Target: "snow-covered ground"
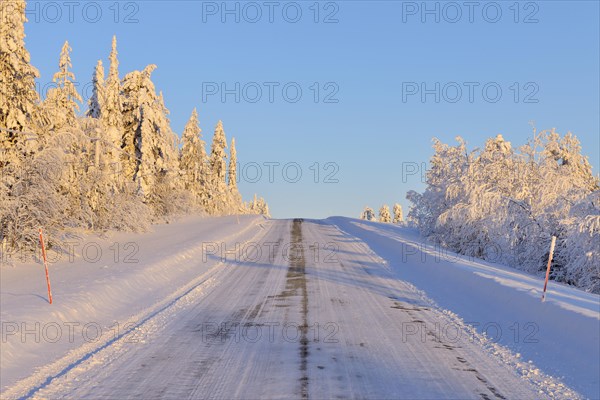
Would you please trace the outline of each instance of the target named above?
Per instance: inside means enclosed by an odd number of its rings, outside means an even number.
[[[27,378],[18,388],[36,385],[107,342],[137,327],[141,320],[152,315],[207,278],[207,273],[220,261],[212,259],[202,262],[202,254],[214,243],[223,248],[233,243],[251,239],[264,228],[264,218],[256,216],[205,218],[194,217],[172,224],[156,226],[153,232],[141,235],[118,233],[106,239],[100,239],[95,236],[73,239],[71,246],[73,257],[63,254],[59,256],[49,250],[49,258],[61,257],[49,267],[53,298],[53,305],[47,303],[45,275],[41,264],[27,263],[15,267],[4,264],[0,267],[1,281],[0,291],[2,331],[0,359],[1,372],[0,381],[3,392],[17,381]],[[12,255],[13,262],[18,256]]]
[[[546,303],[540,302],[541,280],[504,267],[445,255],[440,260],[434,247],[423,245],[413,230],[339,217],[322,220],[270,220],[254,217],[195,218],[156,227],[151,234],[117,234],[102,240],[84,238],[75,248],[76,259],[62,258],[50,266],[55,304],[47,304],[43,268],[38,264],[2,266],[0,292],[2,329],[1,376],[2,398],[286,398],[552,398],[599,397],[599,297],[551,283]],[[103,251],[100,261],[91,262],[97,249]]]
[[[539,370],[562,379],[564,383],[589,398],[600,398],[600,296],[549,281],[545,303],[540,301],[543,287],[543,278],[535,277],[507,267],[457,255],[424,242],[415,230],[390,225],[338,217],[327,220],[348,234],[366,242],[384,261],[393,271],[397,279],[411,283],[421,290],[441,308],[447,310],[476,328],[478,332],[487,332],[491,351],[505,353],[503,346],[519,356],[516,366],[524,375],[535,374]]]

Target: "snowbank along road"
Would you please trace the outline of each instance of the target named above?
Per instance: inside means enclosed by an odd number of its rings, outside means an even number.
[[[168,254],[172,244],[153,243],[153,251],[165,259],[147,268],[165,267],[175,270],[161,286],[156,299],[132,314],[110,304],[120,314],[111,317],[130,324],[116,334],[112,331],[92,342],[85,341],[61,347],[61,351],[12,366],[18,352],[28,350],[32,345],[22,341],[19,334],[2,333],[8,352],[3,355],[2,369],[13,379],[2,383],[3,398],[167,398],[304,398],[497,399],[575,398],[580,395],[542,372],[533,377],[524,375],[519,369],[484,346],[485,338],[454,315],[443,310],[410,283],[399,279],[393,269],[362,240],[342,230],[334,220],[268,220],[247,218],[226,240],[208,241],[189,232],[188,247],[182,246],[177,251],[188,255]],[[2,322],[19,319],[17,314],[3,311]],[[52,348],[53,343],[41,343],[36,348]],[[142,278],[129,277],[131,287]],[[59,294],[54,301],[60,305]]]

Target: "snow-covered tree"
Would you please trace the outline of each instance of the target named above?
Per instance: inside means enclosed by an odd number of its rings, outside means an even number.
[[[158,99],[154,85],[151,79],[152,72],[156,69],[156,65],[149,65],[142,71],[134,71],[127,74],[124,78],[122,84],[123,93],[122,120],[124,124],[122,143],[123,153],[121,159],[124,175],[127,180],[136,180],[140,168],[141,158],[141,148],[142,144],[141,133],[144,111],[146,114],[146,133],[153,128],[150,123],[150,115],[154,114],[152,110]]]
[[[126,75],[122,82],[123,96],[123,118],[124,122],[123,147],[124,155],[122,159],[124,177],[129,181],[133,181],[138,185],[138,189],[158,217],[182,212],[189,208],[192,202],[193,194],[186,192],[177,178],[179,174],[179,159],[177,137],[172,131],[168,117],[169,112],[165,105],[162,93],[156,93],[155,86],[151,79],[152,72],[156,69],[156,65],[149,65],[142,71],[134,71]]]
[[[208,211],[212,214],[216,214],[224,212],[226,207],[228,190],[227,191],[226,178],[227,166],[226,162],[227,156],[225,149],[227,148],[227,143],[223,126],[222,121],[219,120],[215,129],[212,142],[209,162],[210,172],[209,185],[210,202]]]
[[[67,198],[61,188],[65,163],[64,159],[65,153],[59,148],[52,146],[47,146],[39,151],[27,155],[18,170],[13,169],[13,164],[6,167],[0,176],[0,243],[3,242],[10,248],[18,251],[35,248],[38,238],[38,228],[43,226],[47,233],[57,240],[60,236],[60,231],[65,225],[65,219],[70,217]]]
[[[236,185],[235,145],[232,140],[232,161],[227,182],[226,155],[226,139],[220,121],[215,132],[210,161],[206,154],[195,111],[186,127],[180,159],[178,139],[171,130],[167,110],[162,93],[157,94],[151,79],[153,65],[126,75],[122,83],[119,78],[116,39],[113,39],[108,76],[105,82],[103,66],[99,60],[94,73],[94,91],[85,117],[77,116],[78,104],[81,100],[75,88],[68,41],[63,46],[54,80],[56,84],[41,105],[35,90],[36,69],[29,64],[29,55],[24,45],[25,2],[21,0],[0,1],[0,242],[4,248],[30,250],[37,248],[37,229],[43,227],[52,246],[60,247],[66,229],[117,230],[144,230],[149,224],[171,214],[190,212],[189,179],[206,199],[210,198],[214,213],[246,212],[269,215],[268,204],[261,198],[257,198],[248,206],[242,205]],[[126,168],[124,177],[120,166],[122,159]]]
[[[384,204],[380,209],[379,212],[379,222],[388,223],[392,222],[389,206]]]
[[[94,72],[92,81],[93,85],[92,94],[88,102],[88,110],[86,113],[87,116],[98,119],[101,118],[102,110],[104,107],[104,84],[105,86],[104,77],[104,68],[101,60],[98,60]]]
[[[205,143],[201,137],[201,130],[199,126],[198,115],[196,109],[194,109],[184,129],[182,136],[182,146],[179,165],[181,171],[184,188],[190,192],[194,197],[198,205],[204,208],[207,206],[206,180],[207,166],[207,156],[205,148]]]
[[[600,191],[597,190],[579,201],[572,207],[570,216],[561,221],[565,233],[559,245],[559,253],[564,264],[568,267],[563,269],[555,279],[579,286],[593,293],[600,293]]]
[[[364,209],[360,216],[360,219],[365,220],[372,221],[376,221],[376,215],[373,209],[367,206]]]
[[[548,256],[547,246],[552,235],[558,237],[553,266],[552,279],[580,285],[594,291],[600,290],[592,277],[595,272],[585,260],[595,260],[595,251],[588,240],[595,238],[595,221],[593,203],[586,199],[598,190],[598,178],[593,176],[588,161],[581,153],[579,142],[570,133],[562,137],[553,130],[538,132],[534,130],[532,139],[517,151],[500,135],[486,141],[484,149],[467,152],[464,141],[459,138],[459,145],[453,147],[434,141],[435,152],[427,176],[427,186],[424,193],[409,192],[407,198],[414,204],[409,213],[409,220],[414,221],[425,236],[459,253],[492,261],[505,263],[533,273],[543,273]],[[576,258],[571,252],[575,247],[589,256]],[[584,212],[576,212],[574,206],[583,202],[587,205]],[[574,241],[585,245],[573,245]]]
[[[106,162],[114,165],[114,170],[120,170],[125,168],[131,160],[131,154],[124,154],[115,150],[123,146],[124,125],[123,120],[123,107],[121,95],[122,91],[118,68],[119,64],[118,57],[116,36],[113,36],[111,52],[109,58],[110,63],[108,76],[105,83],[101,105],[100,118],[104,127],[105,131],[103,138],[109,145],[112,150],[106,155]],[[131,173],[131,171],[124,171],[124,174]],[[124,162],[121,166],[119,159]]]
[[[262,197],[259,199],[255,193],[253,200],[247,204],[245,208],[249,214],[254,214],[263,215],[270,218],[270,214],[268,205]]]
[[[401,205],[399,203],[395,203],[393,207],[393,211],[394,215],[392,223],[396,224],[400,224],[404,222],[403,217],[403,213]]]
[[[70,55],[71,49],[67,40],[65,41],[60,54],[58,72],[54,74],[53,81],[57,86],[49,90],[47,97],[44,101],[44,106],[48,112],[50,121],[55,130],[65,127],[73,128],[76,123],[77,115],[79,108],[78,102],[83,101],[74,84],[75,76],[71,70],[72,66]]]
[[[433,144],[434,154],[430,161],[430,168],[427,172],[427,187],[423,194],[409,191],[406,198],[414,204],[407,215],[408,220],[418,226],[422,234],[429,237],[436,234],[436,228],[440,215],[454,204],[460,202],[463,194],[460,189],[461,179],[467,172],[469,161],[465,142],[459,137],[457,146],[449,146],[434,138]]]
[[[229,207],[228,213],[240,213],[242,206],[242,199],[238,189],[237,182],[237,153],[235,145],[235,138],[232,138],[230,148],[230,156],[228,174]],[[268,215],[268,207],[267,205],[266,215]]]
[[[225,184],[226,168],[226,162],[227,156],[225,150],[227,147],[227,143],[223,126],[222,121],[219,120],[215,129],[211,148],[210,163],[211,171],[214,179]]]
[[[39,75],[38,70],[30,64],[30,55],[25,46],[25,37],[24,24],[27,20],[25,15],[26,5],[24,0],[0,1],[0,167],[16,160],[17,153],[24,150],[26,136],[16,132],[28,130],[32,125],[31,121],[36,114],[39,97],[35,89],[35,80]]]
[[[235,146],[235,138],[231,139],[230,153],[230,157],[228,175],[228,185],[230,190],[237,189],[237,170],[236,172],[237,166],[237,154]]]
[[[156,189],[159,181],[165,184],[169,181],[168,177],[173,177],[177,170],[178,159],[176,147],[176,138],[170,127],[170,123],[167,117],[168,113],[162,95],[157,95],[150,75],[155,69],[156,65],[149,65],[142,71],[135,71],[127,74],[123,80],[125,129],[123,146],[128,158],[123,160],[125,176],[138,184],[141,191],[149,202],[158,205],[158,199],[154,198],[157,194]],[[175,180],[171,178],[171,183],[175,185]]]

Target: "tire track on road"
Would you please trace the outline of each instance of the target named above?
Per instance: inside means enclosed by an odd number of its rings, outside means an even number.
[[[302,324],[300,327],[300,368],[301,376],[300,381],[301,387],[300,391],[303,399],[308,399],[308,387],[309,383],[308,378],[308,357],[309,353],[308,344],[308,295],[306,277],[306,263],[302,238],[302,225],[303,219],[294,219],[291,232],[291,248],[295,248],[290,255],[290,265],[288,273],[288,282],[292,282],[295,288],[301,292]]]

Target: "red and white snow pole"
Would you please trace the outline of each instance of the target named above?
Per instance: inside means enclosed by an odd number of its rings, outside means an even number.
[[[50,281],[49,276],[48,266],[45,247],[43,237],[43,233],[42,228],[39,228],[39,235],[42,253],[43,261],[44,261],[45,271],[47,284],[48,296],[49,303],[52,304],[52,298]]]
[[[548,262],[547,265],[547,269],[546,273],[545,280],[542,297],[542,301],[545,301],[545,296],[550,273],[551,263],[553,258],[553,254],[555,246],[556,238],[555,236],[552,236],[551,241],[549,256]]]

